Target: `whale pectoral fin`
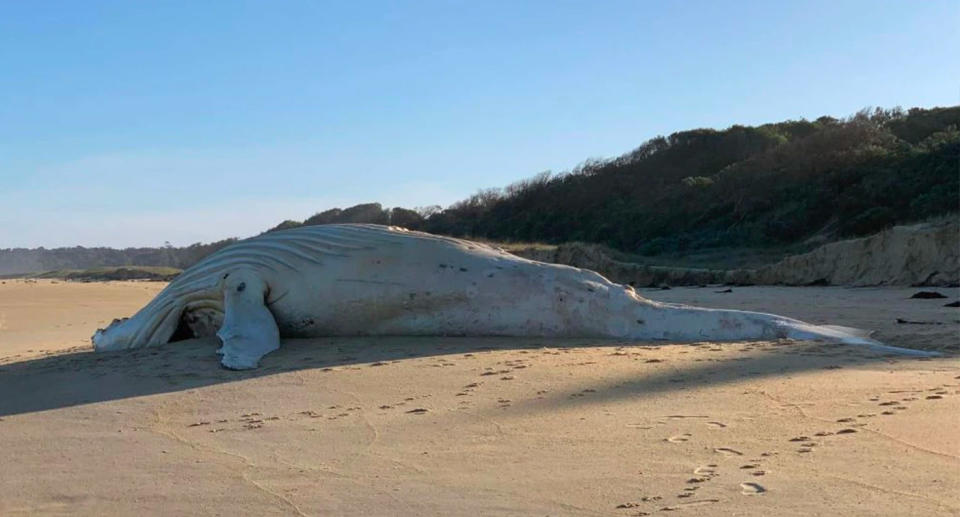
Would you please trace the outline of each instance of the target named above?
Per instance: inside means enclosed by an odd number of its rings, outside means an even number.
[[[217,333],[222,343],[222,348],[217,352],[222,355],[221,364],[227,368],[237,370],[256,368],[259,364],[259,360],[265,355],[280,348],[279,333],[274,317],[264,305],[255,306],[250,304],[226,304],[223,325]]]
[[[217,334],[223,345],[217,352],[222,355],[221,364],[226,368],[240,370],[256,368],[262,356],[280,348],[279,332],[275,319],[264,303],[263,291],[255,288],[246,289],[249,282],[242,282],[234,286],[227,286],[224,290],[224,318],[223,323]]]

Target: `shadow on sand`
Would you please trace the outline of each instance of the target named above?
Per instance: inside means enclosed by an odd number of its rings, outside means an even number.
[[[582,339],[490,338],[391,337],[387,338],[337,338],[284,340],[282,348],[264,358],[259,369],[239,372],[221,368],[215,351],[218,346],[215,338],[187,340],[155,348],[109,353],[78,351],[0,365],[0,417],[150,395],[182,391],[298,370],[321,369],[354,364],[396,361],[410,358],[472,353],[494,350],[534,350],[546,348],[563,351],[585,346],[615,347],[636,344]],[[850,367],[880,362],[925,361],[921,359],[877,354],[860,348],[820,343],[760,343],[750,352],[738,357],[691,362],[689,368],[661,370],[612,381],[603,386],[591,385],[598,392],[589,399],[593,402],[643,396],[669,391],[703,388],[710,385],[825,368]],[[540,405],[541,410],[564,404],[585,404],[588,400],[557,398]]]

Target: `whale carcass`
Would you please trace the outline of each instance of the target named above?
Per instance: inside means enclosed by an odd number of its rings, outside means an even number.
[[[710,309],[651,301],[640,296],[631,287],[613,283],[595,272],[520,258],[487,244],[378,225],[341,224],[310,226],[272,232],[238,242],[211,255],[184,271],[138,313],[97,331],[92,340],[96,350],[103,351],[155,346],[185,337],[219,336],[223,366],[233,369],[255,368],[262,356],[280,347],[280,337],[354,336],[367,335],[596,337],[643,341],[732,341],[782,338],[827,340],[919,355],[924,352],[885,346],[849,328],[814,325],[777,315],[743,311]]]

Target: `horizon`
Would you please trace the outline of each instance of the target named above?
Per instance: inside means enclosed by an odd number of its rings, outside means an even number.
[[[246,3],[191,6],[73,5],[0,5],[0,62],[9,76],[1,80],[0,133],[0,204],[0,248],[141,247],[179,246],[254,235],[288,219],[302,220],[326,209],[376,201],[386,207],[447,206],[484,188],[501,187],[546,170],[562,173],[591,158],[607,159],[626,153],[653,137],[696,128],[722,128],[828,116],[847,117],[865,107],[933,108],[960,104],[960,75],[947,64],[959,41],[956,6],[949,2],[895,5],[860,2],[769,5],[761,3],[658,5],[607,1],[603,10],[580,4],[536,2],[471,5],[440,2],[401,8],[385,4],[356,6]]]

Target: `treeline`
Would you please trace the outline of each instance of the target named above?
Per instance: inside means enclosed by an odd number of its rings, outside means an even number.
[[[736,125],[724,130],[698,129],[653,138],[632,151],[613,159],[588,161],[570,171],[557,174],[546,172],[506,187],[484,190],[447,208],[383,208],[378,202],[324,211],[301,222],[287,220],[268,231],[318,224],[343,223],[391,224],[433,233],[505,241],[535,241],[553,243],[576,241],[601,243],[626,252],[648,255],[713,248],[782,246],[802,242],[815,235],[825,240],[871,234],[890,226],[958,212],[960,205],[960,107],[924,109],[867,109],[845,119],[792,120],[753,127]],[[142,248],[121,250],[76,247],[51,250],[0,250],[0,274],[104,266],[145,265],[184,268],[235,240],[231,239],[210,244],[197,244],[184,248]]]
[[[440,207],[420,208],[414,210],[398,207],[390,209],[384,209],[380,203],[367,203],[344,209],[336,208],[324,211],[314,215],[302,222],[286,220],[268,231],[276,231],[303,226],[338,223],[361,223],[391,225],[400,226],[412,229],[421,228],[426,220],[434,213],[440,211]]]
[[[37,272],[61,270],[88,269],[110,266],[162,266],[183,269],[197,262],[206,256],[238,240],[233,238],[207,244],[197,243],[187,247],[137,248],[116,249],[101,247],[94,248],[78,247],[47,249],[43,248],[29,249],[18,248],[10,249],[0,249],[0,275],[12,275]]]
[[[653,138],[634,150],[614,159],[587,162],[571,171],[556,175],[546,172],[507,187],[484,190],[445,209],[384,209],[376,203],[322,212],[301,223],[286,221],[275,229],[338,222],[366,222],[398,225],[434,233],[508,241],[597,242],[628,252],[650,255],[716,247],[759,247],[792,244],[818,234],[827,239],[868,235],[893,225],[956,212],[960,209],[960,107],[925,109],[867,109],[843,120],[825,116],[814,121],[794,120],[754,127],[734,126],[725,130],[699,129]]]

